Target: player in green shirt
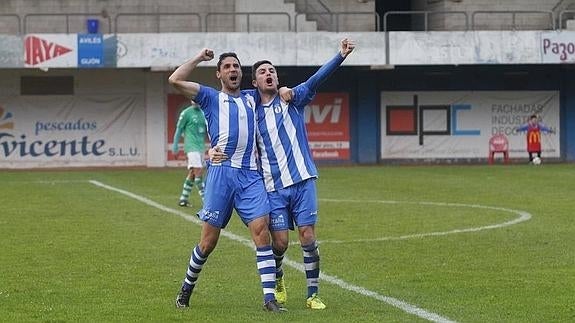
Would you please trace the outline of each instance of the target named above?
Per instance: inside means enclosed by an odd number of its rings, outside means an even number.
[[[172,153],[177,154],[179,150],[179,140],[182,135],[184,136],[184,151],[187,156],[188,166],[188,174],[184,183],[182,192],[179,201],[179,206],[185,207],[189,205],[189,196],[194,185],[198,190],[200,196],[203,197],[204,182],[202,178],[204,166],[205,141],[206,139],[206,120],[202,111],[196,103],[192,101],[191,106],[187,107],[180,113],[173,140]]]

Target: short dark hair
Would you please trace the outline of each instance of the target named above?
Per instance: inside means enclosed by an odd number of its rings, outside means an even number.
[[[539,115],[534,114],[530,116],[530,119],[536,118],[537,120],[538,116]]]
[[[240,69],[241,68],[241,64],[239,58],[238,58],[236,53],[232,52],[225,52],[227,53],[222,53],[219,57],[219,59],[217,65],[217,70],[219,71],[223,60],[228,57],[232,57],[236,59],[240,65]]]
[[[268,60],[260,60],[253,64],[252,69],[252,80],[255,80],[256,78],[256,72],[259,67],[264,64],[269,64],[273,66],[273,64]]]

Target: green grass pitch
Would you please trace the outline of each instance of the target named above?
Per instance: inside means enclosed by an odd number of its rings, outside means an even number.
[[[539,167],[524,165],[500,166],[421,166],[321,167],[318,183],[320,206],[317,230],[320,246],[322,278],[319,292],[328,307],[325,311],[305,310],[305,278],[301,270],[302,255],[294,233],[289,234],[291,242],[286,268],[289,312],[280,315],[264,312],[253,250],[249,246],[249,233],[235,215],[204,268],[188,309],[177,310],[173,303],[185,272],[191,249],[198,242],[200,227],[193,219],[200,202],[197,194],[193,194],[193,208],[178,208],[177,202],[185,174],[185,169],[35,171],[0,171],[0,322],[258,322],[418,322],[435,321],[482,322],[575,322],[575,168],[574,164],[547,164]]]

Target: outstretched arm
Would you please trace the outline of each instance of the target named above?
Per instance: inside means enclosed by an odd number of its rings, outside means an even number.
[[[525,125],[522,125],[513,129],[514,132],[522,132],[527,131],[528,127],[528,124],[523,124]]]
[[[328,77],[336,70],[350,53],[354,50],[355,46],[354,42],[346,38],[340,41],[340,49],[337,55],[330,60],[326,63],[313,75],[305,82],[306,86],[312,91],[316,91],[319,86]]]
[[[555,133],[554,130],[548,127],[541,123],[539,123],[539,127],[541,131],[548,133]]]
[[[214,54],[212,50],[204,48],[193,58],[189,60],[177,68],[170,76],[168,80],[171,85],[182,94],[190,99],[194,99],[198,93],[200,88],[200,84],[195,82],[189,81],[186,80],[189,75],[195,68],[198,64],[204,61],[208,61],[214,58]]]

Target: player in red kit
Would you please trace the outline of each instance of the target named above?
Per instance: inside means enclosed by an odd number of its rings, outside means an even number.
[[[527,123],[515,129],[515,131],[522,132],[526,131],[527,133],[526,137],[527,141],[527,151],[529,155],[529,161],[532,162],[535,154],[539,158],[541,158],[541,132],[554,133],[553,130],[540,123],[537,115],[531,115]]]

